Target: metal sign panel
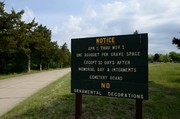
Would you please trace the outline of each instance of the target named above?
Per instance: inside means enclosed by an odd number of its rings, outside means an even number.
[[[79,38],[71,40],[71,50],[72,54],[71,59],[72,62],[71,67],[71,93],[79,93],[84,94],[104,96],[124,98],[139,99],[148,99],[148,34],[144,34],[123,35],[113,36],[108,36],[85,38]]]

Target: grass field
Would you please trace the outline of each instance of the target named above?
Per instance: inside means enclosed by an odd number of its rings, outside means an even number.
[[[149,100],[143,102],[143,119],[180,119],[180,64],[176,63],[162,63],[158,64],[149,64]],[[38,92],[16,107],[8,113],[0,118],[1,119],[74,119],[74,105],[75,95],[70,93],[70,73],[62,78],[51,84],[47,87]],[[83,110],[82,119],[135,119],[135,100],[129,99],[125,99],[93,96],[83,95]]]

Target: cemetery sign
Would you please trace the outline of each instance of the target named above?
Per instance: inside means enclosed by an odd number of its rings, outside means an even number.
[[[74,93],[93,95],[105,96],[121,98],[140,99],[148,100],[148,36],[147,32],[142,34],[123,35],[111,36],[94,37],[86,38],[77,38],[71,40],[71,53],[72,51],[71,60],[71,92]]]

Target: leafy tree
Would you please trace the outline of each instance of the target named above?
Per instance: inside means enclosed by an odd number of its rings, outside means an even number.
[[[1,8],[1,19],[0,26],[2,30],[1,35],[1,41],[0,41],[2,46],[0,46],[0,50],[2,48],[1,52],[2,51],[6,53],[3,53],[11,57],[9,58],[12,63],[10,62],[7,63],[12,64],[14,65],[11,65],[14,70],[15,71],[19,71],[19,72],[27,70],[27,66],[28,67],[28,71],[30,71],[30,62],[31,56],[30,58],[31,50],[29,47],[29,41],[30,41],[32,37],[32,33],[34,28],[37,24],[33,19],[31,23],[25,23],[25,22],[21,20],[24,13],[24,9],[19,12],[17,12],[13,9],[12,8],[11,13],[8,13],[2,10]],[[8,61],[7,57],[5,60]],[[5,48],[7,49],[9,50],[5,50]],[[3,54],[2,52],[0,53]],[[28,59],[28,64],[27,62]],[[2,3],[1,5],[3,5]],[[4,7],[0,7],[2,8]],[[5,56],[4,54],[3,56]]]
[[[151,53],[148,57],[148,61],[152,63],[154,62],[154,55],[151,55]]]
[[[17,41],[19,53],[25,56],[28,63],[27,62],[28,72],[30,72],[31,68],[31,55],[32,51],[31,47],[32,48],[31,44],[33,43],[33,32],[35,31],[33,31],[37,24],[36,22],[35,24],[35,20],[31,20],[33,21],[30,23],[21,22],[20,26],[20,30],[19,28],[17,35],[18,34],[16,38],[18,39],[18,43]]]
[[[4,3],[2,2],[0,2],[0,57],[0,67],[1,71],[9,72],[9,71],[13,70],[14,64],[15,64],[14,61],[17,51],[18,53],[17,46],[17,39],[15,38],[17,29],[19,29],[19,24],[21,17],[24,12],[23,10],[19,12],[16,13],[12,8],[11,13],[9,13],[5,12],[4,7]]]
[[[177,45],[178,49],[180,49],[180,39],[174,37],[172,41],[172,45],[173,44]]]
[[[50,58],[50,62],[48,64],[48,68],[50,64],[52,68],[59,68],[60,66],[61,59],[60,54],[60,50],[58,45],[57,42],[51,42],[50,46],[51,44],[50,52],[50,56],[49,54]]]
[[[160,57],[158,53],[157,52],[154,56],[154,61],[157,62],[159,61],[159,57]]]
[[[69,66],[71,61],[69,60],[71,59],[70,56],[71,55],[66,43],[64,43],[61,47],[61,51],[60,49],[61,53],[61,56],[62,60],[61,65],[68,66]]]
[[[133,34],[138,34],[138,30],[135,30]]]
[[[51,39],[51,30],[46,27],[35,22],[35,18],[29,23],[24,22],[26,21],[22,21],[22,15],[24,14],[24,10],[17,12],[13,9],[12,9],[10,13],[7,13],[4,8],[5,4],[2,2],[0,2],[0,73],[16,72],[29,71],[30,73],[31,67],[33,68],[37,68],[39,64],[39,69],[52,67],[56,68],[61,66],[66,66],[70,65],[70,53],[66,43],[63,46],[59,47],[57,43],[58,42],[52,42]]]
[[[163,62],[164,60],[164,55],[163,54],[159,54],[159,62]]]
[[[169,53],[170,58],[174,61],[176,62],[180,62],[180,54],[177,53],[173,51]]]
[[[50,52],[49,50],[51,38],[51,32],[50,30],[46,28],[46,26],[39,25],[34,31],[34,37],[35,35],[34,41],[35,39],[34,53],[36,57],[39,64],[39,69],[42,70],[43,64],[43,63],[47,63],[49,60],[48,52]]]
[[[171,60],[171,59],[168,54],[163,55],[165,54],[159,54],[159,62],[170,62]]]
[[[171,59],[169,55],[167,53],[166,55],[165,53],[163,62],[171,62]]]

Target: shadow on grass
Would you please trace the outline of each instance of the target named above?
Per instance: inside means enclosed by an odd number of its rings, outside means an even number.
[[[73,95],[62,95],[64,96],[53,99],[47,99],[47,100],[43,102],[39,102],[38,100],[34,100],[33,104],[28,104],[24,105],[25,106],[20,108],[22,109],[17,108],[17,111],[13,110],[6,115],[3,116],[2,119],[36,119],[64,119],[70,115],[74,115],[74,100],[75,100]],[[43,97],[41,98],[45,98],[47,97]]]
[[[33,104],[29,104],[27,103],[24,107],[23,105],[23,109],[17,109],[17,111],[13,111],[8,114],[7,118],[6,115],[1,118],[6,119],[74,119],[74,115],[75,115],[74,111],[75,95],[70,93],[68,94],[59,96],[51,97],[50,99],[46,96],[40,96],[37,100],[33,100]],[[157,84],[153,82],[149,82],[149,100],[145,101],[143,101],[143,118],[146,119],[179,119],[180,117],[180,88],[170,88]],[[135,100],[131,99],[122,99],[106,97],[93,96],[83,95],[83,108],[82,119],[134,119],[135,117]],[[38,101],[41,100],[43,101]]]
[[[150,83],[149,81],[149,100],[144,102],[144,118],[151,119],[180,119],[180,89],[179,87],[173,88],[166,87],[164,86],[151,81]]]
[[[179,83],[180,85],[180,77],[178,77],[174,78],[175,79],[168,81],[171,83]]]

